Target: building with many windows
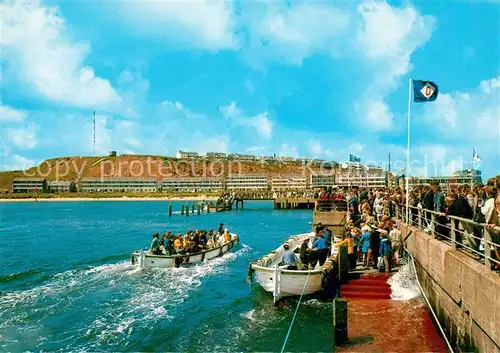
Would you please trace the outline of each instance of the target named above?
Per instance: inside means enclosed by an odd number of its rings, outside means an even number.
[[[272,177],[271,182],[271,188],[273,191],[280,190],[299,190],[306,189],[308,186],[307,178],[302,175],[286,175],[282,176],[276,176]]]
[[[214,192],[223,190],[223,184],[221,179],[216,177],[175,177],[173,178],[167,178],[163,179],[162,184],[162,191],[185,191],[190,192],[205,191],[209,191]]]
[[[228,190],[240,190],[244,189],[251,190],[268,190],[268,178],[266,174],[232,174],[227,177],[227,182],[226,186]]]
[[[310,176],[310,187],[313,188],[320,188],[331,187],[336,185],[335,180],[335,174],[331,173],[311,173]]]
[[[375,174],[353,175],[342,173],[338,173],[336,180],[338,186],[344,188],[355,187],[378,188],[382,188],[386,186],[386,177],[384,174],[380,175]]]
[[[70,191],[70,187],[71,181],[48,181],[47,186],[48,184],[48,188],[51,193],[68,192]]]
[[[43,183],[44,178],[15,178],[13,181],[13,185],[12,189],[13,193],[23,193],[40,192],[42,191]]]
[[[473,183],[473,179],[471,177],[457,176],[440,176],[438,177],[409,177],[408,183],[410,188],[416,185],[425,185],[438,183],[442,188],[448,188],[449,185],[470,185]]]
[[[154,178],[83,178],[80,185],[80,191],[85,192],[156,192],[158,189],[157,180]]]
[[[474,180],[474,183],[478,184],[482,184],[482,173],[480,170],[472,169],[465,169],[467,170],[462,170],[454,172],[452,178],[461,178],[461,179],[465,178],[469,178],[470,181]]]

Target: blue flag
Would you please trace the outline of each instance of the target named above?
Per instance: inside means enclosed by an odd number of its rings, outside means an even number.
[[[428,102],[435,101],[438,95],[438,87],[433,81],[412,80],[413,84],[414,102]]]

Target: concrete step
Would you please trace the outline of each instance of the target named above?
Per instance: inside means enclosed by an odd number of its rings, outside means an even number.
[[[391,275],[390,273],[380,273],[378,274],[364,274],[357,278],[350,279],[348,283],[342,285],[340,291],[342,297],[349,299],[390,299],[391,291],[390,285],[386,282]]]
[[[341,296],[342,298],[351,299],[375,299],[386,300],[391,299],[390,294],[390,293],[365,292],[356,291],[342,290],[341,290]]]
[[[341,289],[344,291],[348,290],[349,291],[356,291],[370,293],[368,292],[381,293],[391,293],[391,288],[388,286],[383,286],[375,285],[377,286],[362,284],[354,283],[350,283],[342,286]]]

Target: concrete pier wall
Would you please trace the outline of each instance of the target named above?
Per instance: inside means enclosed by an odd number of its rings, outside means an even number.
[[[431,304],[455,351],[462,352],[473,352],[500,353],[500,278],[499,274],[489,270],[481,263],[467,255],[436,239],[432,236],[414,227],[399,222],[399,227],[404,239],[411,230],[406,246],[416,259],[418,276],[423,289]]]

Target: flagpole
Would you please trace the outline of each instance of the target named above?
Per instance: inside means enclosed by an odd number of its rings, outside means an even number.
[[[407,222],[409,222],[409,214],[410,216],[409,207],[409,187],[410,165],[410,125],[411,107],[412,83],[412,79],[410,76],[409,80],[408,103],[408,110],[407,133],[407,157],[406,180],[406,210]]]
[[[473,194],[474,189],[474,185],[475,171],[475,150],[473,150],[473,162],[472,160],[473,167],[471,171],[471,191]]]

